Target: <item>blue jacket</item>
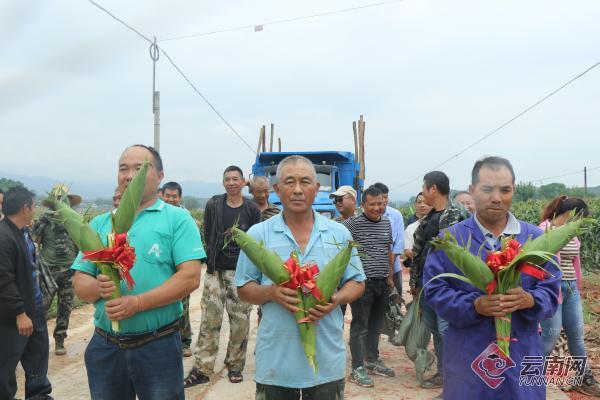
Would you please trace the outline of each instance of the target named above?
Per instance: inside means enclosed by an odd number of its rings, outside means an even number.
[[[516,365],[502,371],[492,371],[492,376],[502,381],[494,390],[472,369],[472,363],[487,348],[496,341],[494,318],[482,316],[475,311],[474,300],[483,294],[480,290],[460,280],[451,278],[437,279],[425,286],[424,291],[426,301],[440,317],[448,321],[450,325],[444,335],[444,356],[443,361],[444,383],[444,399],[505,399],[518,400],[546,399],[546,386],[519,386],[519,378],[524,356],[543,356],[538,326],[540,321],[552,317],[557,309],[561,276],[559,269],[549,263],[543,267],[554,276],[539,281],[527,275],[522,275],[522,287],[534,296],[535,304],[533,308],[517,311],[512,314],[512,338],[517,340],[510,343],[510,357]],[[449,228],[450,232],[456,237],[459,243],[466,243],[471,236],[470,251],[476,255],[481,248],[481,256],[484,260],[491,248],[472,217]],[[458,268],[452,264],[443,251],[432,250],[427,257],[423,274],[425,283],[438,274],[449,272],[462,275]],[[519,220],[521,231],[515,238],[522,244],[530,237],[535,238],[543,233],[539,228]]]

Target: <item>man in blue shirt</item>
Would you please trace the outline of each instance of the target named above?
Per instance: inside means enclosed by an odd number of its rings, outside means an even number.
[[[7,191],[3,206],[4,219],[0,223],[0,343],[0,399],[13,399],[18,388],[15,375],[16,367],[20,361],[25,373],[25,395],[27,399],[50,400],[51,385],[47,377],[49,348],[47,328],[43,303],[35,263],[35,246],[26,229],[31,224],[34,213],[33,193],[21,186]]]
[[[296,291],[275,285],[252,264],[242,251],[238,260],[234,282],[243,301],[262,306],[263,315],[257,336],[255,380],[257,384],[256,398],[263,400],[282,400],[304,398],[331,400],[343,398],[346,354],[343,336],[342,316],[339,305],[350,303],[363,294],[365,277],[360,260],[356,255],[352,257],[337,291],[327,305],[318,305],[310,310],[309,320],[317,324],[316,357],[319,370],[315,374],[308,362],[301,344],[298,326],[294,315],[299,306]],[[313,261],[322,269],[332,259],[351,238],[350,233],[343,226],[312,211],[312,204],[319,187],[314,166],[308,159],[300,156],[290,156],[280,162],[277,171],[277,182],[274,187],[282,202],[284,212],[250,228],[248,233],[267,247],[277,252],[282,259],[286,260],[295,249],[300,255],[301,263]]]
[[[200,259],[205,256],[196,224],[186,210],[168,205],[158,198],[157,189],[163,177],[162,161],[157,151],[151,147],[135,144],[124,151],[119,161],[118,182],[122,192],[145,161],[149,162],[145,188],[135,221],[128,233],[131,245],[136,251],[136,262],[130,272],[135,283],[131,290],[121,281],[122,297],[112,300],[108,300],[116,288],[106,275],[101,274],[95,264],[85,260],[79,255],[72,267],[76,271],[73,282],[76,294],[83,300],[94,304],[96,310],[94,316],[95,332],[86,350],[85,359],[89,385],[92,399],[166,399],[184,399],[183,368],[181,357],[181,339],[178,331],[182,312],[181,299],[197,288],[200,280]],[[108,233],[112,232],[111,211],[94,218],[90,224],[106,245]],[[111,321],[119,321],[119,332],[113,331]]]

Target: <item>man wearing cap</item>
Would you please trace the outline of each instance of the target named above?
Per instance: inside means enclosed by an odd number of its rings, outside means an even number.
[[[40,250],[39,261],[41,265],[40,271],[50,273],[52,279],[56,284],[44,297],[44,304],[47,310],[52,302],[55,295],[57,296],[57,311],[56,324],[53,335],[55,340],[55,355],[66,355],[64,344],[67,333],[70,315],[73,307],[74,294],[72,284],[73,273],[70,268],[77,255],[78,249],[67,233],[55,210],[49,209],[35,222],[32,233]],[[73,207],[81,203],[82,197],[69,193],[68,186],[61,184],[56,184],[50,192],[49,196],[59,201],[63,201]]]
[[[335,222],[341,222],[355,215],[356,213],[356,207],[357,193],[355,189],[348,185],[344,185],[339,187],[336,191],[330,194],[329,197],[332,198],[336,208],[340,215],[335,218]]]

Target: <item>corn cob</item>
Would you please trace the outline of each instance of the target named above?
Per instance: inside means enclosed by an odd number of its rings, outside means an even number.
[[[347,246],[332,259],[327,264],[320,272],[316,280],[316,284],[321,293],[321,301],[317,300],[313,295],[302,295],[302,309],[295,314],[298,321],[308,316],[308,311],[318,304],[327,304],[337,289],[349,263],[352,255],[353,248],[358,246],[350,241]],[[307,322],[299,324],[302,338],[307,338],[302,341],[305,353],[308,359],[309,364],[316,373],[317,369],[316,356],[316,325]]]
[[[114,214],[113,221],[113,231],[116,233],[123,233],[128,231],[132,226],[138,211],[144,191],[148,166],[148,162],[144,162],[141,168],[140,168],[123,193],[119,206]]]
[[[284,267],[284,261],[280,258],[278,254],[271,250],[265,248],[263,244],[258,242],[244,231],[234,226],[229,231],[232,238],[235,242],[244,252],[255,266],[272,281],[277,285],[287,282],[289,279],[289,273]]]
[[[482,291],[486,292],[486,287],[494,278],[493,273],[482,259],[469,251],[470,247],[470,239],[465,247],[459,245],[456,238],[450,232],[446,232],[443,237],[437,237],[432,240],[432,245],[439,250],[443,250],[450,260],[471,282],[475,286]]]
[[[529,256],[525,260],[517,258],[515,261],[526,262],[536,265],[541,265],[549,261],[543,257],[537,257],[535,252],[540,251],[552,254],[553,255],[559,252],[575,236],[582,233],[589,225],[595,221],[593,218],[579,218],[570,221],[563,225],[554,229],[547,229],[545,233],[535,239],[527,241],[523,246],[523,251],[520,257]]]

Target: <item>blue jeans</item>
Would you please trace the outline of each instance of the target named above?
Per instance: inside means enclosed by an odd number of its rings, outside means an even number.
[[[567,337],[569,353],[573,356],[586,356],[586,352],[584,343],[583,326],[584,326],[582,308],[579,292],[575,280],[563,280],[561,283],[562,296],[563,302],[559,304],[556,312],[552,318],[545,320],[541,322],[542,332],[541,339],[545,355],[549,355],[556,344],[561,332],[561,327],[564,328]]]
[[[443,358],[443,336],[448,327],[448,322],[441,318],[439,318],[432,308],[421,298],[420,305],[423,319],[425,324],[432,332],[437,365],[437,370],[440,375],[443,375],[443,368],[442,364]]]
[[[91,396],[92,400],[134,400],[137,394],[138,400],[177,400],[184,399],[183,376],[183,366],[181,356],[181,337],[178,333],[154,340],[139,347],[128,349],[122,349],[95,332],[85,352],[85,362]]]

